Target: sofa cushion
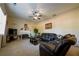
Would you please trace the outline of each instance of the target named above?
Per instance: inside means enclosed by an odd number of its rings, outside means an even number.
[[[42,33],[41,38],[43,40],[52,41],[58,39],[56,34],[52,33]]]

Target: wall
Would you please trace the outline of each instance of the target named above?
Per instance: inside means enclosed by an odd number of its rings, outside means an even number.
[[[0,49],[1,47],[1,42],[2,36],[0,34]]]
[[[8,17],[8,28],[14,28],[18,30],[18,35],[20,31],[20,29],[24,27],[24,24],[27,24],[29,28],[29,32],[30,31],[32,35],[34,35],[33,30],[35,27],[34,25],[35,23],[27,20],[14,18],[12,17]]]
[[[72,10],[65,13],[59,15],[51,19],[46,20],[38,23],[37,27],[40,31],[40,33],[45,32],[54,33],[64,35],[69,33],[74,34],[75,34],[77,38],[77,42],[79,45],[79,32],[78,34],[79,30],[79,7],[78,9]],[[47,30],[45,29],[45,25],[46,23],[50,23],[51,22],[53,27],[52,28],[52,29]]]
[[[77,9],[76,9],[66,12],[55,17],[54,18],[42,21],[43,22],[35,23],[30,21],[22,20],[24,19],[10,18],[9,16],[8,20],[9,22],[8,23],[9,25],[7,26],[17,28],[18,30],[23,27],[23,26],[25,23],[28,24],[29,27],[32,34],[34,28],[37,27],[38,28],[40,33],[46,32],[59,34],[63,35],[71,33],[71,34],[75,34],[77,38],[77,44],[79,44],[79,32],[78,34],[79,28],[79,8]],[[47,30],[45,29],[45,25],[46,23],[50,23],[51,21],[53,26],[52,29]]]
[[[6,45],[6,34],[4,32],[4,35],[0,35],[0,48]],[[4,14],[7,16],[6,9],[5,10],[5,5],[0,3],[0,6]],[[3,36],[3,40],[2,38]],[[5,31],[6,33],[6,30]]]
[[[3,12],[3,13],[7,15],[6,7],[5,3],[0,3],[0,6]]]

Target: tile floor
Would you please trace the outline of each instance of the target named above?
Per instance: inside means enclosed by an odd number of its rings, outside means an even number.
[[[0,49],[0,56],[39,56],[39,45],[40,44],[36,45],[31,44],[29,39],[26,39],[22,40],[16,40],[12,42],[8,43],[7,44],[5,47]],[[77,47],[71,46],[71,47],[67,53],[66,56],[79,56],[79,47]]]
[[[22,40],[18,40],[8,43],[5,47],[0,49],[0,56],[39,56],[39,43],[38,45],[34,45],[29,42],[29,39],[26,39]]]

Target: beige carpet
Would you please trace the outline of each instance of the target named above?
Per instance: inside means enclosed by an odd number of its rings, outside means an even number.
[[[79,45],[78,47],[74,46],[71,46],[69,50],[66,55],[67,56],[79,56]]]
[[[0,49],[0,55],[5,56],[39,56],[39,43],[38,45],[34,45],[29,42],[29,39],[25,39],[23,40],[17,40],[7,44],[5,47]]]
[[[0,49],[0,56],[39,56],[39,43],[38,45],[34,45],[29,42],[29,39],[24,39],[26,40],[16,40],[12,42],[7,44],[5,47]],[[66,56],[79,56],[79,47],[71,46],[71,47],[67,53]]]

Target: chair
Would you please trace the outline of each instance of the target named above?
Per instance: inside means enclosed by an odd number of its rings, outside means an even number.
[[[55,50],[55,54],[53,55],[58,56],[65,56],[67,52],[71,46],[72,45],[74,45],[76,43],[70,40],[66,41],[65,39],[63,42],[59,44]]]
[[[52,47],[53,48],[48,48],[47,44],[40,44],[40,56],[65,56],[67,52],[71,46],[72,44],[73,46],[76,42],[75,41],[67,40],[63,40],[63,42],[62,43],[58,43],[60,44],[54,48]]]

